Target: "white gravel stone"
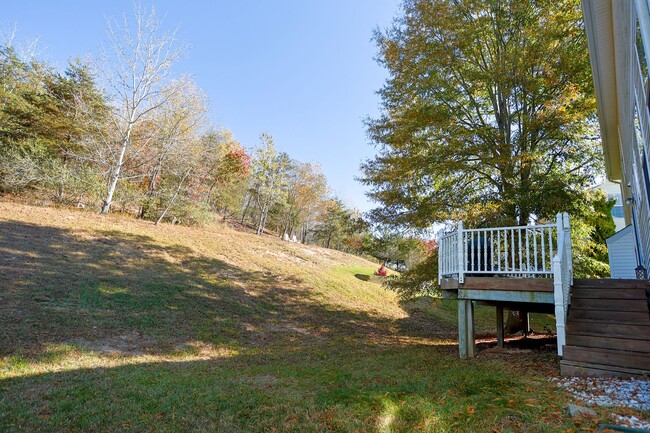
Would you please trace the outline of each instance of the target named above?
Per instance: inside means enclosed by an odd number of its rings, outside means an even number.
[[[583,403],[590,405],[595,405],[609,407],[626,407],[643,411],[650,411],[650,379],[642,378],[620,378],[578,377],[550,378],[550,380],[560,387],[567,390]],[[615,421],[620,424],[639,429],[650,429],[650,419],[640,419],[634,416],[615,415]]]

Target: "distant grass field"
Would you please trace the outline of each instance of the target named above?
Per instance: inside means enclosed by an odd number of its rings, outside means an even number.
[[[0,432],[89,432],[161,431],[166,432],[559,432],[595,428],[597,419],[576,424],[563,411],[569,397],[546,379],[557,372],[557,359],[552,351],[485,349],[476,358],[462,362],[457,357],[455,303],[429,298],[406,304],[376,283],[364,281],[354,275],[371,275],[379,265],[356,257],[320,248],[283,242],[269,236],[259,237],[218,226],[191,228],[147,223],[126,218],[0,202]],[[477,333],[487,337],[494,334],[494,310],[487,307],[477,308]],[[550,322],[547,317],[536,317],[540,325]]]

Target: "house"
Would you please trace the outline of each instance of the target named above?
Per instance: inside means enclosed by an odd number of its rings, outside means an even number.
[[[606,194],[607,199],[616,201],[611,210],[612,219],[615,225],[615,234],[606,240],[607,244],[611,278],[617,279],[624,278],[632,279],[636,278],[636,273],[635,269],[638,265],[636,243],[635,235],[633,227],[626,221],[625,208],[627,206],[624,202],[621,192],[620,184],[607,180],[592,188],[592,190],[601,191]]]
[[[636,266],[644,279],[648,277],[644,273],[650,265],[650,175],[648,168],[647,148],[650,137],[650,112],[648,108],[648,71],[646,59],[650,57],[650,10],[647,0],[583,0],[582,2],[597,101],[607,180],[618,184],[625,204],[623,208],[626,225],[631,224],[635,242]]]
[[[610,270],[611,278],[618,279],[632,279],[636,278],[635,268],[637,265],[637,253],[635,245],[635,240],[632,225],[628,226],[617,232],[606,240],[609,258]]]
[[[650,113],[648,105],[648,69],[646,59],[650,59],[650,8],[647,0],[582,0],[583,9],[598,108],[607,179],[619,186],[626,228],[610,239],[611,253],[622,260],[633,261],[633,273],[625,274],[623,279],[573,279],[570,219],[567,214],[559,214],[553,224],[477,229],[465,228],[460,221],[456,230],[439,238],[439,280],[444,297],[458,300],[459,353],[462,359],[474,356],[473,308],[476,302],[496,307],[497,343],[503,345],[503,310],[555,313],[558,351],[562,375],[650,375],[650,312],[648,308],[650,292],[647,270],[650,266],[650,176],[647,156],[650,137]]]

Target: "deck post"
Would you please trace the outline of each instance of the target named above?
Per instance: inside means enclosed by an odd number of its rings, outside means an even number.
[[[460,359],[466,359],[475,356],[474,318],[474,310],[472,300],[460,299],[458,301],[458,306],[459,350]]]
[[[463,240],[463,222],[459,220],[457,230],[457,243],[458,265],[458,281],[460,284],[464,283],[464,272],[466,265],[466,261],[465,248]]]
[[[570,225],[569,214],[565,212],[563,215],[563,229],[565,233],[566,250],[568,258],[568,268],[570,280],[570,285],[573,285],[573,272],[572,251],[571,230]],[[570,304],[570,298],[569,301]]]
[[[504,309],[502,305],[496,305],[496,314],[497,336],[497,345],[500,349],[504,347],[504,316],[503,311]]]
[[[564,303],[564,299],[562,283],[562,275],[561,262],[558,256],[553,259],[554,277],[554,292],[555,312],[556,324],[557,346],[557,352],[559,356],[563,356],[563,349],[566,342],[565,320],[566,318],[566,306]]]

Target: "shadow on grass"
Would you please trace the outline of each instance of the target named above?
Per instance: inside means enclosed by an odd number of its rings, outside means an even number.
[[[454,337],[455,329],[442,330],[431,317],[410,308],[410,316],[395,320],[362,312],[336,308],[321,301],[299,281],[265,272],[250,272],[220,260],[203,256],[182,245],[162,245],[151,237],[114,231],[68,230],[3,220],[0,224],[0,350],[19,377],[0,379],[0,431],[273,431],[414,431],[427,424],[430,431],[489,431],[503,424],[481,424],[495,413],[508,422],[536,422],[543,409],[530,409],[525,414],[495,400],[530,385],[499,360],[459,363],[453,341],[437,347],[422,343],[402,344],[402,337],[434,338],[443,334]],[[214,359],[186,361],[198,343],[226,349],[220,358],[218,349],[209,353]],[[67,371],[39,373],[38,364],[50,363]],[[91,352],[89,364],[61,365],[85,354]],[[523,405],[525,396],[512,395],[508,404]],[[163,362],[147,362],[147,355],[166,357]],[[479,412],[469,424],[467,408]]]
[[[365,281],[370,281],[370,275],[365,274],[361,274],[357,273],[356,275],[355,273],[355,277],[360,280]]]
[[[321,343],[310,346],[276,347],[268,351],[243,353],[224,359],[155,363],[79,369],[4,380],[0,381],[4,396],[0,401],[0,426],[5,431],[229,431],[288,431],[296,432],[357,431],[490,431],[521,431],[524,426],[533,431],[555,431],[541,429],[547,421],[541,417],[557,404],[557,390],[545,380],[531,384],[530,378],[497,361],[457,363],[454,354],[421,346],[383,348],[357,344],[333,344]],[[526,404],[532,396],[539,405]],[[504,430],[504,421],[512,427]]]
[[[220,260],[199,255],[189,248],[179,245],[162,245],[151,237],[115,231],[70,230],[33,225],[15,221],[1,221],[0,226],[0,286],[1,324],[0,355],[37,355],[52,344],[76,344],[95,350],[128,354],[151,353],[173,353],[188,343],[199,341],[211,344],[227,344],[243,347],[258,347],[272,342],[297,341],[303,338],[380,338],[390,333],[430,338],[436,336],[415,320],[403,319],[397,328],[391,319],[362,312],[335,308],[316,299],[313,291],[305,290],[296,279],[278,277],[268,272],[249,272]]]

